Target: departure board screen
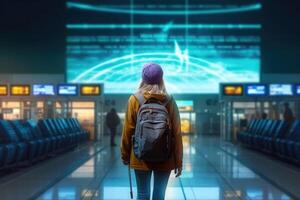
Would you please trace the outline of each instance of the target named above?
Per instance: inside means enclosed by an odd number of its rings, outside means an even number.
[[[8,94],[8,86],[6,85],[0,85],[0,96],[7,96]]]
[[[295,91],[296,95],[300,95],[300,84],[297,84],[295,87]]]
[[[10,85],[10,95],[15,96],[29,96],[30,94],[30,85]]]
[[[67,96],[74,96],[78,95],[78,86],[73,84],[61,84],[63,85],[58,85],[57,89],[57,93],[58,95]]]
[[[267,95],[267,86],[263,84],[254,84],[252,85],[247,85],[246,88],[246,94],[249,96],[263,96]]]
[[[81,85],[80,88],[80,94],[83,96],[96,96],[101,95],[102,91],[101,89],[101,85]]]
[[[293,94],[293,85],[291,84],[270,84],[269,89],[269,94],[272,96],[292,96]]]
[[[226,96],[242,96],[243,94],[243,86],[241,85],[227,85],[223,86],[223,95]]]
[[[32,87],[33,91],[33,95],[38,96],[51,96],[55,95],[55,90],[54,85],[48,84],[34,84]]]
[[[166,87],[169,93],[194,94],[219,93],[219,83],[234,82],[258,82],[260,78],[260,56],[261,52],[260,41],[262,4],[260,0],[221,0],[153,0],[149,1],[143,0],[136,1],[132,0],[68,0],[66,4],[67,10],[67,20],[66,25],[67,35],[66,44],[67,82],[72,83],[104,83],[105,93],[134,93],[141,79],[142,65],[149,62],[159,63],[163,68]]]

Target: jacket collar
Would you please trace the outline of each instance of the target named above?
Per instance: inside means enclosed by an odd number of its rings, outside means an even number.
[[[162,101],[166,98],[166,95],[164,94],[157,94],[146,92],[144,94],[145,99],[154,98],[159,100]]]

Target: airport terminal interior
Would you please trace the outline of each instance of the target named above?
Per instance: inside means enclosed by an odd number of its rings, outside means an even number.
[[[0,119],[0,200],[149,200],[137,197],[136,172],[122,161],[125,133],[132,115],[139,116],[140,112],[128,112],[133,104],[130,100],[140,87],[144,89],[151,85],[164,83],[167,93],[178,109],[177,130],[165,128],[177,126],[167,105],[167,121],[158,121],[169,126],[155,126],[155,119],[162,120],[157,107],[146,110],[148,118],[139,117],[132,129],[134,135],[134,156],[142,162],[150,162],[145,155],[155,157],[154,150],[139,157],[138,151],[143,147],[142,141],[146,134],[162,134],[168,143],[159,143],[169,147],[169,134],[179,132],[171,141],[182,139],[182,173],[177,178],[175,170],[171,171],[165,193],[165,200],[296,200],[300,198],[300,3],[296,0],[287,1],[237,0],[43,0],[5,0],[0,3]],[[159,64],[163,71],[163,80],[158,83],[150,82],[150,75],[145,72],[147,63]],[[164,107],[165,103],[150,98],[145,104]],[[174,155],[181,152],[175,146]],[[155,189],[152,175],[151,190]],[[151,192],[151,200],[163,200],[154,198]],[[175,165],[180,168],[175,158]]]

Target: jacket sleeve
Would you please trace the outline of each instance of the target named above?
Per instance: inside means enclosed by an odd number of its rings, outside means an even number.
[[[174,152],[175,162],[176,168],[182,168],[183,152],[182,136],[181,129],[181,122],[178,108],[176,103],[174,99],[172,97],[171,102],[171,110],[170,112],[171,116],[171,120],[172,130],[174,138]]]
[[[130,96],[129,101],[128,99],[127,110],[125,116],[125,118],[122,133],[120,149],[121,149],[121,156],[122,160],[127,161],[131,160],[130,159],[131,149],[131,139],[133,134],[134,134],[136,122],[135,100],[135,98],[134,96]]]

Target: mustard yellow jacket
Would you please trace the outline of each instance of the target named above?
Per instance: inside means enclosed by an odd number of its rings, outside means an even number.
[[[163,162],[155,163],[151,163],[145,162],[136,158],[134,154],[131,142],[132,135],[134,134],[135,129],[138,110],[140,105],[138,101],[134,95],[131,95],[128,101],[127,110],[124,123],[122,134],[120,147],[121,151],[121,157],[123,161],[130,161],[130,167],[135,169],[142,170],[172,170],[175,168],[181,168],[182,166],[183,151],[181,129],[181,125],[180,118],[177,105],[173,97],[168,104],[167,109],[169,113],[171,123],[172,133],[174,137],[173,150],[172,155],[169,160]],[[163,94],[156,94],[144,93],[145,99],[151,98],[155,98],[159,100],[164,100],[167,96]]]

